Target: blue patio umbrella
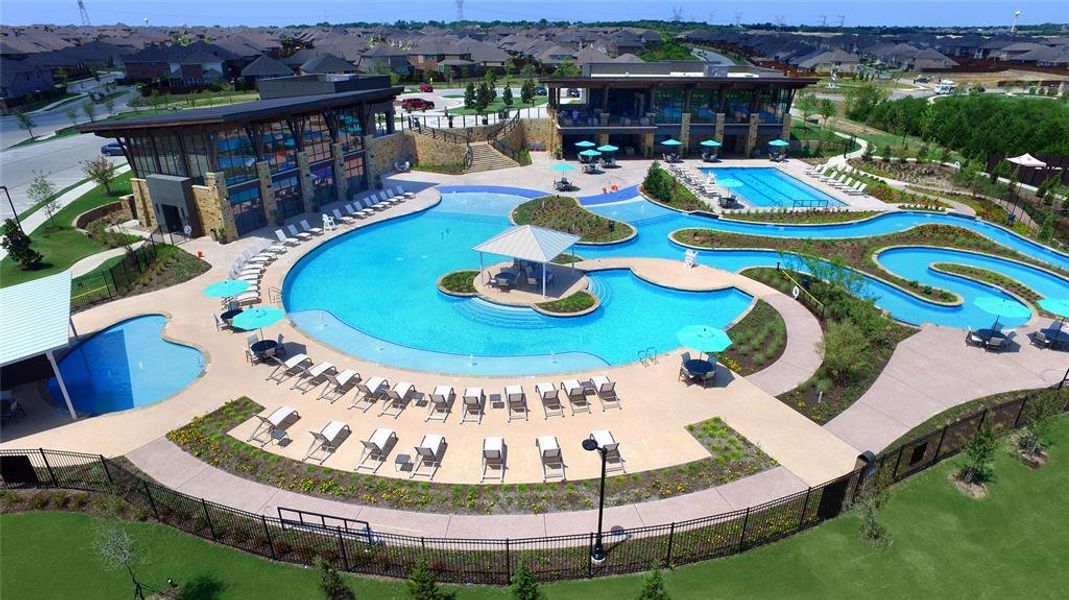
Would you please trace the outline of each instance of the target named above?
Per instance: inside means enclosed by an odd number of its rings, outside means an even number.
[[[776,147],[780,148],[789,146],[789,142],[785,141],[781,139],[774,139],[769,142],[769,146]]]
[[[661,141],[661,145],[672,147],[677,147],[682,145],[681,141],[671,138],[662,142]]]
[[[225,279],[212,284],[205,288],[203,292],[205,296],[213,298],[226,298],[235,296],[248,290],[251,285],[245,280]]]
[[[743,182],[735,178],[731,177],[724,177],[722,178],[718,178],[716,182],[719,185],[726,188],[738,188],[743,186],[745,184]]]
[[[593,142],[585,140],[576,143],[575,146],[581,148],[592,148],[597,145]]]
[[[1038,301],[1039,306],[1046,311],[1061,317],[1060,322],[1063,323],[1069,315],[1069,299],[1058,299],[1046,298]]]
[[[984,296],[974,300],[974,305],[983,311],[996,316],[992,329],[997,331],[1000,318],[1021,319],[1026,319],[1031,316],[1031,310],[1026,306],[1015,300],[1008,299],[991,296]]]
[[[604,153],[608,153],[615,152],[619,150],[619,148],[613,145],[608,144],[597,147],[597,151],[603,152]]]
[[[572,165],[567,163],[558,163],[551,166],[552,170],[563,172],[572,171],[576,168]]]
[[[269,326],[277,322],[283,318],[285,313],[281,309],[270,306],[259,306],[244,311],[233,319],[232,326],[248,331]]]
[[[699,143],[701,146],[709,148],[715,148],[723,146],[720,142],[716,140],[708,139],[710,140],[705,140]]]
[[[594,157],[601,156],[602,153],[596,150],[588,149],[580,152],[579,155],[586,157]]]
[[[732,341],[726,332],[722,329],[705,325],[691,325],[679,330],[676,335],[682,345],[704,353],[716,353],[724,351],[732,345]]]

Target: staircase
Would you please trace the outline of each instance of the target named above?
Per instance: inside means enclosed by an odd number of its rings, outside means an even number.
[[[472,159],[469,167],[463,172],[468,173],[485,171],[515,167],[520,166],[517,162],[506,156],[497,150],[487,142],[472,142],[470,147],[472,152]]]

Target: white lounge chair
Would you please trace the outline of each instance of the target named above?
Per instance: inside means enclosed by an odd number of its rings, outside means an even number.
[[[389,383],[385,378],[378,376],[374,376],[366,381],[361,381],[356,385],[360,393],[355,396],[352,403],[349,408],[357,408],[365,412],[373,406],[375,402],[385,395],[385,391],[389,388]]]
[[[299,239],[302,241],[308,241],[312,239],[312,235],[310,233],[298,231],[295,225],[290,224],[286,226],[288,230],[290,235]]]
[[[273,371],[266,379],[269,381],[275,381],[280,384],[289,378],[297,374],[304,368],[312,364],[312,360],[307,354],[301,353],[289,358],[283,362],[276,357],[270,357],[270,360],[277,365]]]
[[[427,477],[432,480],[440,465],[442,456],[447,446],[444,436],[436,434],[427,434],[423,438],[420,444],[414,448],[416,455],[416,461],[410,474],[410,478],[418,475]]]
[[[300,244],[300,240],[294,237],[290,237],[284,232],[280,229],[276,229],[275,234],[280,243],[291,246],[296,246]]]
[[[555,436],[541,436],[536,439],[536,445],[540,454],[540,460],[542,467],[545,482],[552,478],[566,479],[565,474],[566,465],[564,464],[560,447]]]
[[[365,197],[362,201],[358,201],[358,207],[360,207],[358,214],[362,214],[366,217],[374,215],[377,211],[374,207],[375,201],[370,197]]]
[[[595,391],[602,405],[603,411],[612,408],[621,408],[619,399],[615,391],[615,382],[603,375],[591,378],[591,384]]]
[[[465,388],[463,399],[463,411],[461,419],[461,423],[471,420],[481,423],[481,419],[483,415],[485,402],[485,395],[482,388],[478,387]]]
[[[577,379],[569,379],[561,382],[561,388],[565,391],[573,417],[578,412],[591,412],[591,408],[586,396],[586,388]]]
[[[366,215],[362,214],[361,210],[356,209],[352,203],[350,203],[345,205],[345,210],[348,216],[354,219],[363,219]]]
[[[249,437],[247,441],[258,441],[263,446],[272,441],[276,441],[280,442],[287,437],[287,433],[282,426],[292,419],[300,418],[297,410],[289,406],[281,406],[265,417],[261,415],[254,415],[259,421]]]
[[[331,420],[319,431],[310,431],[313,440],[303,460],[314,461],[321,464],[335,452],[338,447],[351,433],[349,426],[344,422],[336,420]]]
[[[439,420],[444,422],[448,417],[455,398],[455,393],[451,386],[440,385],[435,387],[430,395],[428,405],[428,412],[425,421],[434,420]]]
[[[309,234],[318,236],[323,234],[323,228],[313,227],[309,225],[307,220],[303,219],[299,221],[302,231]]]
[[[564,416],[564,408],[559,399],[559,391],[554,384],[547,382],[541,382],[536,384],[535,388],[543,407],[546,420],[551,416]]]
[[[349,390],[353,389],[360,380],[359,373],[351,369],[348,369],[336,374],[328,372],[324,374],[328,383],[319,394],[317,399],[327,398],[332,403],[344,396]]]
[[[339,209],[336,208],[332,211],[336,221],[339,221],[345,224],[350,225],[354,224],[356,219],[350,216],[342,215]]]
[[[399,194],[406,199],[410,199],[415,197],[415,192],[405,190],[400,184],[397,188]]]
[[[378,416],[388,415],[397,418],[404,411],[407,406],[409,396],[415,392],[414,385],[409,382],[404,381],[400,381],[391,388],[385,391],[387,401],[383,404]]]
[[[386,428],[377,428],[368,440],[361,440],[364,448],[358,460],[356,471],[363,469],[369,469],[375,473],[384,462],[390,451],[397,441],[397,437],[394,431]]]
[[[619,451],[619,444],[614,438],[609,430],[597,430],[590,433],[590,438],[596,441],[598,446],[602,448],[605,454],[606,468],[607,471],[616,470],[626,471],[623,459]]]
[[[503,482],[506,469],[507,457],[507,447],[502,437],[488,437],[484,439],[482,454],[482,469],[480,482],[490,478],[497,479]]]
[[[333,374],[337,373],[337,369],[332,363],[323,361],[310,367],[300,367],[297,375],[297,379],[290,389],[295,389],[305,393],[310,391],[327,381],[326,376],[327,373]]]
[[[525,392],[523,391],[522,386],[516,385],[509,385],[505,387],[505,392],[508,414],[508,421],[510,422],[515,418],[522,416],[525,421],[528,420],[528,411]]]

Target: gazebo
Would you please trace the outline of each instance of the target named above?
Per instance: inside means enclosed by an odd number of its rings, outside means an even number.
[[[1039,168],[1043,168],[1047,166],[1045,162],[1036,158],[1028,153],[1026,153],[1019,156],[1007,158],[1007,162],[1017,165],[1020,167]]]
[[[69,333],[74,329],[70,313],[71,283],[71,273],[67,271],[6,288],[0,289],[0,368],[44,354],[48,358],[71,417],[77,420],[77,415],[54,355],[55,351],[67,347],[70,339]]]
[[[485,270],[483,259],[484,252],[542,264],[542,297],[546,296],[546,265],[580,240],[581,236],[530,225],[517,225],[472,248],[480,254],[480,273]]]

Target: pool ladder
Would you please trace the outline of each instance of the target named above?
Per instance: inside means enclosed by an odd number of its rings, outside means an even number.
[[[657,364],[658,362],[655,348],[651,346],[641,350],[637,351],[636,355],[639,362],[644,366],[649,366],[653,364]]]

